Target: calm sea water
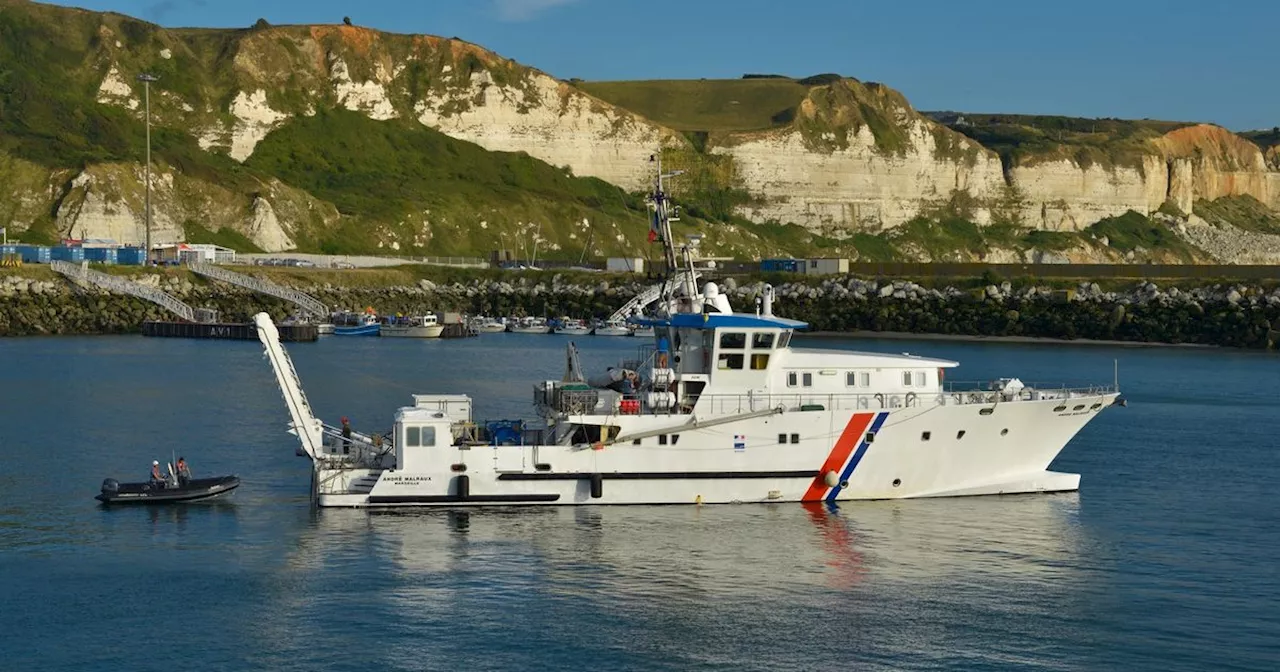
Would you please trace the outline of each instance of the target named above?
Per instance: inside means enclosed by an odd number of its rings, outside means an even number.
[[[113,337],[0,340],[0,668],[17,670],[152,669],[396,670],[437,669],[1032,669],[1269,670],[1280,668],[1279,357],[1234,351],[808,339],[805,344],[939,355],[961,361],[960,378],[979,380],[1013,374],[1027,381],[1107,382],[1117,358],[1129,407],[1108,409],[1069,446],[1054,468],[1083,473],[1082,491],[1066,495],[859,503],[832,510],[790,504],[400,513],[310,510],[307,499],[309,464],[295,455],[283,404],[258,344]],[[290,347],[314,407],[330,421],[347,414],[358,429],[389,429],[392,412],[415,392],[467,392],[477,399],[477,417],[515,417],[529,409],[532,382],[564,373],[563,336],[489,335],[465,341],[328,340]],[[104,476],[142,480],[152,460],[185,455],[198,475],[238,473],[245,483],[228,502],[164,508],[101,509],[93,499]],[[611,363],[637,344],[630,339],[578,338],[588,370]]]

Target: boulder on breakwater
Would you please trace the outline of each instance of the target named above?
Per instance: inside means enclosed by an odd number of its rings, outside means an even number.
[[[837,276],[807,281],[785,281],[775,286],[775,309],[779,314],[808,322],[817,331],[873,331],[982,336],[1014,336],[1216,345],[1247,348],[1270,348],[1280,341],[1280,290],[1247,284],[1219,284],[1163,289],[1147,281],[1113,292],[1087,282],[1068,288],[1029,284],[1016,287],[1007,281],[974,288],[927,286],[904,280],[883,281]],[[327,283],[297,287],[336,309],[358,310],[370,306],[382,314],[445,310],[490,315],[607,316],[646,286],[635,280],[572,281],[558,273],[499,280],[481,279],[441,283],[423,279],[412,285],[346,287]],[[145,319],[171,319],[161,308],[132,297],[79,288],[59,278],[41,280],[12,273],[0,277],[0,335],[136,333]],[[195,307],[218,309],[224,321],[246,321],[254,313],[265,310],[279,319],[294,311],[283,301],[183,274],[145,275],[146,280]],[[765,283],[725,279],[721,284],[739,311],[752,311]]]

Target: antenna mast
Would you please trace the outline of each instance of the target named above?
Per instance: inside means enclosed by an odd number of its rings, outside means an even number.
[[[650,161],[656,164],[656,177],[653,191],[647,199],[652,211],[651,232],[656,234],[663,244],[666,267],[665,278],[663,284],[663,302],[669,311],[672,285],[667,282],[677,276],[683,276],[686,293],[691,300],[696,292],[696,279],[693,275],[692,265],[686,270],[678,257],[671,230],[671,222],[679,220],[679,207],[672,204],[665,191],[664,180],[684,174],[685,170],[677,170],[667,173],[663,172],[660,153],[651,155]]]

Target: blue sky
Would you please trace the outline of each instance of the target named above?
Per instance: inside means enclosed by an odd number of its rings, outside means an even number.
[[[262,17],[273,23],[337,23],[348,14],[356,24],[390,31],[460,37],[560,77],[589,79],[736,78],[747,72],[803,76],[829,71],[883,83],[904,92],[917,109],[1207,121],[1240,130],[1280,126],[1280,0],[1189,1],[1075,0],[1066,3],[1035,0],[910,0],[865,2],[855,0],[409,0],[82,0],[63,4],[120,12],[169,26],[245,27]]]

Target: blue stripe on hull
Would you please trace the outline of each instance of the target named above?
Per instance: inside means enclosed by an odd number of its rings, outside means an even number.
[[[840,476],[840,483],[847,483],[852,474],[870,446],[864,435],[848,464]],[[877,433],[889,415],[889,412],[882,412],[877,415],[867,433]],[[834,502],[843,488],[838,484],[827,494],[826,502]]]

